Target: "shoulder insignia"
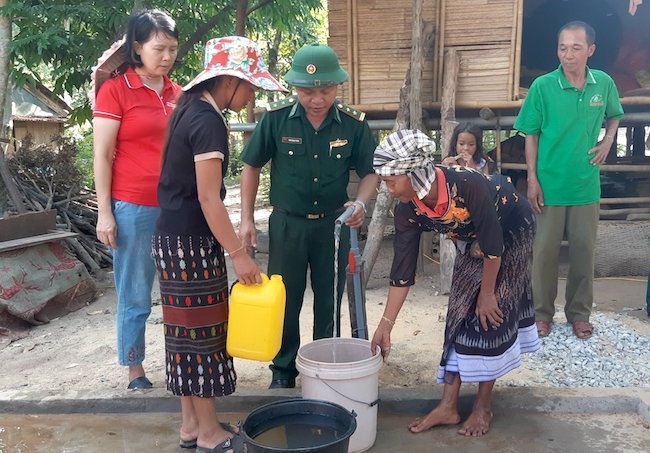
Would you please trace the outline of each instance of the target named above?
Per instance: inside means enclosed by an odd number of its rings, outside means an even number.
[[[296,96],[290,96],[282,100],[270,103],[267,108],[267,111],[275,111],[280,110],[287,107],[295,105],[297,98]]]
[[[336,100],[335,104],[337,109],[342,112],[350,116],[358,121],[363,121],[365,118],[365,113],[356,110]]]

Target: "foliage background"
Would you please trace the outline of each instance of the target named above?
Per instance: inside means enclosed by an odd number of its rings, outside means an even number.
[[[288,70],[292,55],[303,45],[313,41],[326,42],[327,36],[325,0],[159,0],[155,1],[131,0],[101,0],[89,1],[67,0],[8,0],[6,6],[0,8],[0,14],[10,17],[12,22],[11,59],[10,77],[16,85],[41,83],[71,106],[67,135],[73,139],[78,149],[77,164],[83,174],[85,183],[92,187],[92,133],[90,122],[92,113],[86,94],[89,88],[91,69],[105,49],[123,35],[130,12],[144,8],[156,8],[166,11],[175,19],[180,33],[178,62],[169,76],[182,86],[201,70],[203,46],[208,39],[235,34],[237,4],[247,4],[246,35],[258,43],[263,50],[263,57],[271,73],[280,78]],[[241,136],[234,136],[233,141],[232,175],[238,175],[241,164],[237,158],[242,146]],[[274,100],[271,95],[262,92],[257,95],[256,107],[264,107],[267,102]],[[245,122],[245,116],[231,114],[230,121]]]

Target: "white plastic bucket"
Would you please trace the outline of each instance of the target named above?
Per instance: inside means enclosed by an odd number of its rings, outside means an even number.
[[[301,347],[297,353],[296,366],[301,375],[302,398],[323,400],[338,404],[357,414],[357,429],[350,439],[348,452],[355,453],[366,451],[372,447],[376,439],[378,392],[378,373],[382,365],[382,358],[379,351],[373,356],[370,350],[370,344],[368,340],[353,338],[328,338],[314,341]]]

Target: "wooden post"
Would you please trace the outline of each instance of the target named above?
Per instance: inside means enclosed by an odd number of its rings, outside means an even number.
[[[445,55],[444,60],[443,87],[441,103],[442,158],[444,159],[448,153],[450,139],[454,129],[458,123],[455,120],[455,98],[457,81],[460,63],[458,55],[454,48],[450,48]],[[453,241],[449,240],[446,235],[440,234],[440,288],[442,294],[448,294],[450,290],[456,251]]]
[[[500,118],[497,113],[496,120],[495,142],[496,148],[497,170],[498,173],[501,173],[501,167],[502,159],[501,155],[502,151],[501,146],[501,135]]]
[[[354,96],[355,88],[355,72],[353,50],[353,19],[354,12],[352,6],[352,0],[347,0],[347,6],[346,10],[348,13],[346,16],[346,35],[347,43],[346,41],[347,55],[347,70],[349,75],[348,84],[348,89],[347,102],[353,104],[354,104],[356,100]]]
[[[514,53],[514,75],[512,88],[513,90],[511,99],[515,100],[519,99],[519,91],[521,67],[521,56],[522,40],[524,0],[517,0],[517,18],[516,22],[517,30]]]
[[[414,27],[412,31],[412,55],[424,55],[423,48],[424,44],[422,39],[423,33],[422,11],[423,5],[423,1],[413,1],[413,21]],[[415,95],[411,97],[410,106],[410,128],[424,130],[424,126],[422,120],[422,104],[420,95]],[[431,246],[433,233],[427,232],[423,232],[420,237],[419,250],[417,264],[417,273],[421,275],[424,271],[424,253],[431,253]],[[416,61],[411,61],[410,69],[411,85],[411,93],[421,93],[422,65],[423,58],[420,58]]]
[[[22,195],[19,191],[17,186],[9,169],[5,157],[6,144],[0,142],[0,176],[6,188],[13,205],[19,213],[25,213],[27,210],[22,200]],[[5,127],[0,127],[1,131]]]
[[[410,103],[410,125],[411,129],[422,129],[422,103],[420,94],[421,90],[422,73],[423,69],[422,64],[424,54],[423,49],[424,44],[422,39],[424,26],[422,18],[423,0],[414,0],[412,15],[413,19],[412,40],[412,54],[421,56],[416,60],[411,59],[410,71],[411,85],[411,93],[415,93],[415,96],[411,96]]]
[[[422,0],[413,0],[413,27],[412,48],[410,65],[407,71],[404,83],[400,90],[400,103],[393,131],[408,128],[422,128],[422,108],[420,92],[412,90],[412,77],[421,78],[422,70],[422,63],[424,59],[424,49],[431,47],[434,34],[432,28],[425,28],[426,32],[422,33],[424,25],[422,19]],[[384,235],[384,231],[388,212],[393,203],[393,198],[387,191],[384,183],[382,181],[373,211],[372,217],[368,227],[368,237],[363,252],[363,259],[366,265],[364,288],[370,276],[378,255]],[[418,110],[419,123],[415,125],[410,115]],[[416,39],[423,42],[415,44]]]
[[[10,96],[9,85],[10,49],[12,24],[9,16],[2,15],[0,18],[0,176],[8,192],[14,206],[19,213],[28,212],[22,200],[22,194],[20,193],[10,172],[5,157],[5,151],[9,142],[9,129],[6,125],[5,118],[11,118],[11,103],[6,102],[8,96]],[[8,2],[5,0],[0,0],[0,6],[5,6]],[[9,110],[5,111],[6,104],[9,104]]]
[[[358,36],[359,32],[358,23],[358,5],[357,0],[352,0],[352,51],[353,59],[351,65],[350,65],[353,69],[352,79],[354,80],[353,85],[353,94],[352,98],[354,103],[357,104],[361,103],[360,94],[360,76],[359,47]]]

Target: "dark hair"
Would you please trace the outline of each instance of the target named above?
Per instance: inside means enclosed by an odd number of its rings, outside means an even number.
[[[558,40],[561,32],[565,30],[582,29],[585,33],[588,46],[595,44],[596,37],[596,33],[593,27],[585,22],[581,21],[571,21],[561,27],[558,33]]]
[[[476,143],[476,151],[471,159],[476,163],[480,163],[481,159],[485,158],[482,143],[482,133],[481,129],[472,123],[466,122],[458,124],[454,130],[449,143],[448,156],[456,156],[457,154],[456,148],[459,134],[464,133],[470,133],[475,137]]]
[[[150,10],[143,10],[131,16],[128,21],[125,43],[123,49],[123,53],[125,60],[127,66],[136,67],[142,67],[142,62],[139,56],[135,51],[135,43],[143,44],[149,41],[155,34],[162,33],[178,40],[178,32],[175,21],[166,13],[160,10],[154,9]]]
[[[161,163],[164,163],[171,137],[174,133],[176,128],[182,117],[194,100],[199,99],[202,97],[204,91],[212,91],[221,78],[221,76],[217,76],[206,80],[192,87],[188,90],[182,93],[177,100],[175,108],[169,118],[166,129],[162,150]]]

